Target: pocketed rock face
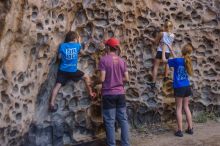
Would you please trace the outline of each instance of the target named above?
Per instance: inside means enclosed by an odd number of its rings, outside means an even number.
[[[83,81],[69,83],[61,89],[57,97],[57,101],[59,108],[57,112],[53,114],[48,113],[48,103],[52,88],[55,82],[56,74],[58,65],[55,62],[58,45],[63,41],[66,33],[70,30],[77,31],[86,43],[83,48],[83,55],[79,60],[79,68],[95,78],[97,78],[97,66],[100,55],[103,54],[103,45],[99,44],[108,36],[115,36],[121,40],[121,56],[127,60],[129,71],[131,78],[129,85],[126,85],[127,95],[129,120],[132,126],[138,126],[144,123],[150,123],[173,118],[174,114],[174,100],[172,97],[172,90],[167,88],[162,90],[163,67],[159,70],[158,87],[157,91],[152,91],[147,84],[150,80],[153,59],[156,53],[154,44],[143,36],[155,37],[165,20],[169,19],[173,22],[175,27],[174,31],[176,36],[174,44],[176,48],[180,48],[186,43],[191,42],[195,48],[192,57],[195,70],[195,76],[191,79],[194,93],[193,95],[192,106],[194,113],[206,110],[215,112],[220,115],[220,59],[219,55],[220,37],[220,2],[217,0],[184,0],[180,1],[168,0],[76,0],[0,0],[0,69],[0,143],[3,145],[54,145],[71,144],[85,140],[90,140],[93,136],[97,136],[103,132],[100,105],[100,101],[93,103],[89,98],[85,90],[85,86]],[[168,87],[172,84],[168,82],[166,82]]]

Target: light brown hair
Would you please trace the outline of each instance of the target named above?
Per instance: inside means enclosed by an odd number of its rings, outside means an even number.
[[[190,76],[193,76],[193,68],[192,61],[190,56],[191,52],[192,54],[193,48],[192,44],[189,43],[189,44],[184,45],[182,49],[182,54],[185,60],[185,65],[187,72]]]

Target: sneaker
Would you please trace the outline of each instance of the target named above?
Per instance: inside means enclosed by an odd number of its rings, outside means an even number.
[[[174,135],[178,137],[183,137],[183,134],[181,130],[178,130],[177,133],[176,131]]]
[[[56,105],[50,105],[49,109],[51,113],[52,112],[56,112],[58,109],[58,104],[54,104]]]
[[[192,129],[188,128],[189,129],[185,130],[186,133],[192,135],[193,135],[193,127]]]
[[[164,77],[163,80],[165,82],[169,80],[169,77]]]

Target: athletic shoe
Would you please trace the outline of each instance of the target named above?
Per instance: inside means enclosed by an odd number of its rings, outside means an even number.
[[[56,112],[58,109],[58,104],[56,104],[54,105],[52,106],[51,104],[49,108],[50,112]]]
[[[186,133],[192,135],[193,135],[194,131],[193,133],[193,127],[192,129],[188,128],[189,129],[185,130]]]
[[[163,80],[165,82],[169,80],[171,78],[167,77],[164,77]]]
[[[183,134],[181,130],[178,130],[177,133],[176,131],[174,135],[178,137],[183,137]]]

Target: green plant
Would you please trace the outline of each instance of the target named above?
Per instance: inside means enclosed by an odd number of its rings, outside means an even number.
[[[217,120],[217,116],[212,112],[202,112],[200,113],[193,118],[193,121],[197,123],[205,123],[209,120],[215,120],[216,121]]]

